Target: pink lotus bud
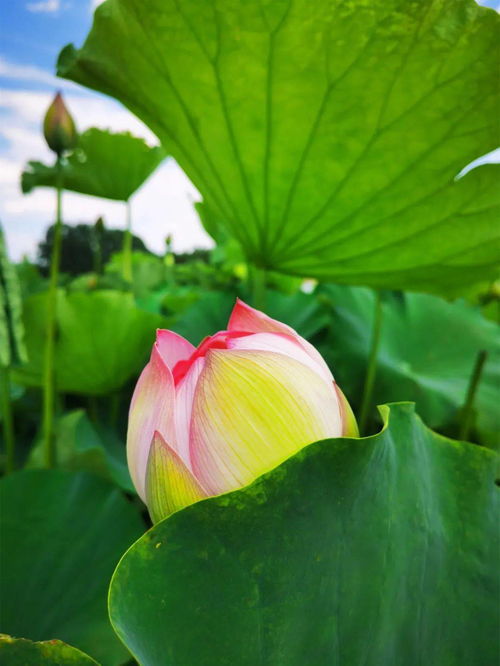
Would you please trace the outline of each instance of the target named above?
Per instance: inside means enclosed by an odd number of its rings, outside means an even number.
[[[171,513],[200,499],[242,487],[279,464],[308,444],[325,438],[358,435],[356,422],[349,406],[322,357],[314,347],[289,327],[250,307],[238,300],[231,315],[227,329],[207,338],[196,348],[174,332],[159,329],[149,362],[139,378],[130,406],[127,448],[129,469],[137,491],[148,507],[153,520],[158,521]]]
[[[77,133],[73,119],[66,107],[60,93],[57,93],[46,113],[43,126],[44,135],[50,149],[60,156],[66,151],[71,150],[76,146],[77,140]]]

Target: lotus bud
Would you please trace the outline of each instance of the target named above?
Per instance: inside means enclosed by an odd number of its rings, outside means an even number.
[[[77,133],[73,119],[66,107],[60,93],[57,93],[53,101],[49,107],[45,116],[43,128],[45,138],[50,149],[56,153],[59,157],[66,151],[72,150],[76,146],[77,140]]]
[[[140,496],[147,505],[154,522],[200,499],[240,488],[276,466],[308,444],[326,438],[358,435],[355,419],[349,406],[325,362],[317,350],[290,327],[273,319],[238,300],[231,314],[227,329],[205,339],[197,348],[172,331],[158,330],[149,362],[139,378],[130,407],[127,443],[128,464],[133,482]]]

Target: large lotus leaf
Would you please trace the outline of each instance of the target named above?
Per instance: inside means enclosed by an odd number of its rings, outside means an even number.
[[[477,6],[474,1],[409,0],[280,0],[260,2],[237,0],[108,0],[96,11],[93,27],[81,50],[67,46],[59,57],[58,74],[117,98],[149,125],[201,192],[213,219],[220,220],[241,243],[255,263],[286,272],[342,282],[437,291],[459,286],[492,274],[500,252],[498,167],[484,166],[455,181],[463,167],[498,144],[497,44],[500,37],[500,19],[493,10]]]
[[[77,147],[63,162],[63,188],[80,193],[115,200],[127,201],[159,165],[166,156],[161,147],[150,147],[143,139],[135,137],[128,132],[116,133],[96,128],[90,128],[80,136]],[[23,192],[28,193],[40,186],[57,187],[57,171],[55,166],[46,165],[36,161],[30,161],[22,174],[21,183]]]
[[[0,662],[5,666],[98,666],[97,662],[79,650],[57,640],[34,642],[22,638],[18,639],[0,634]]]
[[[1,514],[0,519],[0,545],[2,565],[0,569],[0,630],[14,636],[22,636],[35,641],[60,639],[90,654],[106,666],[112,666],[126,662],[127,653],[115,636],[106,613],[106,592],[113,569],[125,549],[141,535],[145,527],[137,510],[118,489],[92,475],[58,470],[28,470],[9,475],[0,481]]]
[[[161,316],[138,309],[131,294],[109,290],[96,291],[88,293],[78,292],[70,293],[60,290],[58,294],[57,315],[57,332],[55,352],[56,366],[56,384],[59,391],[89,394],[104,394],[118,389],[129,379],[141,370],[150,352],[155,336],[155,329],[165,323]],[[46,319],[46,292],[30,296],[24,303],[24,317],[29,363],[13,372],[14,379],[24,385],[41,386]]]
[[[375,415],[375,404],[400,399],[415,401],[417,410],[430,427],[443,427],[459,420],[478,352],[483,349],[489,353],[475,399],[476,433],[484,444],[498,447],[500,432],[500,337],[497,325],[481,316],[480,310],[463,302],[449,303],[439,298],[427,295],[406,293],[396,296],[388,294],[382,305],[382,321],[372,410]],[[368,289],[326,285],[320,291],[333,309],[330,334],[321,349],[335,373],[336,378],[354,406],[359,405],[369,353],[375,307],[375,293]]]
[[[244,489],[192,505],[156,525],[125,554],[115,572],[110,589],[110,614],[115,630],[143,666],[372,666],[413,666],[422,665],[482,666],[495,663],[500,655],[496,632],[499,619],[498,590],[498,490],[494,482],[494,453],[485,448],[446,439],[427,429],[406,403],[391,407],[389,425],[378,435],[364,439],[333,439],[313,444]]]

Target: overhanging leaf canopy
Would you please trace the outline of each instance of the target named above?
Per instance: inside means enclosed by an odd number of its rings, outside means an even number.
[[[109,596],[110,617],[119,636],[143,666],[354,666],[417,666],[422,664],[482,666],[498,662],[499,646],[495,636],[498,619],[498,490],[495,486],[495,454],[485,448],[446,439],[427,429],[406,403],[385,408],[386,428],[378,435],[363,439],[337,439],[314,443],[245,489],[194,504],[156,525],[125,554],[114,573]]]
[[[500,252],[498,166],[483,166],[455,181],[456,175],[472,160],[496,147],[498,140],[497,44],[500,38],[500,19],[494,11],[477,6],[472,0],[409,2],[405,0],[275,0],[268,2],[173,0],[108,0],[97,9],[93,27],[82,49],[67,46],[59,57],[58,74],[118,98],[152,128],[202,194],[213,219],[221,220],[257,263],[286,272],[353,284],[444,291],[493,275]]]
[[[85,194],[114,200],[127,201],[167,156],[161,146],[151,147],[143,139],[135,137],[128,132],[116,133],[96,128],[90,128],[80,135],[77,147],[63,163],[63,185],[65,189]],[[21,178],[21,186],[25,194],[40,186],[57,187],[57,171],[55,166],[49,166],[37,161],[30,161]]]

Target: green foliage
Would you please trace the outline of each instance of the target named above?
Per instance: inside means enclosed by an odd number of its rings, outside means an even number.
[[[52,640],[40,642],[33,642],[26,639],[18,639],[0,634],[0,660],[3,666],[84,666],[99,665],[93,659],[79,650],[57,640]]]
[[[0,498],[3,509],[0,518],[0,541],[2,545],[2,565],[0,569],[1,621],[2,630],[14,636],[23,636],[36,641],[58,638],[92,655],[105,666],[116,666],[126,660],[126,651],[113,634],[106,612],[106,589],[113,569],[121,554],[145,529],[135,507],[123,497],[119,490],[92,475],[55,470],[29,470],[12,474],[0,481]]]
[[[17,274],[8,257],[3,231],[0,226],[0,365],[7,367],[13,362],[18,361],[22,362],[26,361],[26,350],[24,340],[24,330],[22,320],[22,314],[21,291]]]
[[[498,146],[497,110],[500,102],[496,73],[496,45],[500,37],[500,16],[470,0],[440,1],[375,0],[368,2],[285,0],[265,4],[227,0],[216,3],[168,0],[107,0],[96,12],[92,29],[80,51],[69,45],[60,53],[58,74],[117,98],[150,126],[204,196],[204,225],[216,236],[220,224],[241,242],[251,260],[268,268],[343,283],[444,292],[496,275],[500,247],[498,165],[481,166],[456,181],[456,176],[469,162]]]
[[[439,298],[420,294],[386,294],[383,302],[381,337],[378,355],[373,410],[377,404],[402,399],[415,401],[417,410],[430,427],[444,428],[453,423],[452,429],[454,436],[458,434],[457,424],[477,355],[480,350],[487,350],[488,356],[475,401],[476,413],[476,426],[475,439],[491,446],[499,446],[500,416],[498,407],[500,378],[500,341],[497,325],[482,317],[478,309],[461,302],[449,303]],[[321,346],[322,352],[333,369],[336,378],[353,405],[359,407],[369,350],[375,303],[375,294],[372,290],[325,285],[320,289],[320,297],[332,312],[329,334]]]
[[[115,571],[110,590],[110,614],[115,630],[143,666],[235,666],[303,666],[308,663],[317,666],[413,666],[418,664],[482,666],[495,663],[500,655],[494,636],[499,619],[497,569],[498,539],[497,519],[498,491],[494,483],[494,454],[486,449],[446,439],[427,429],[415,415],[411,405],[400,404],[384,410],[387,427],[378,435],[364,439],[337,439],[314,443],[245,489],[194,504],[156,525],[127,552]]]
[[[114,254],[120,252],[123,246],[124,230],[104,228],[97,236],[95,226],[86,224],[68,225],[62,224],[62,252],[60,269],[63,274],[76,275],[90,272],[95,269],[97,245],[99,242],[99,253],[103,263],[109,262]],[[38,260],[40,268],[43,274],[48,274],[53,245],[54,231],[54,225],[47,228],[45,239],[38,246]],[[132,248],[146,253],[147,250],[142,240],[133,234],[132,239]]]
[[[199,344],[203,338],[227,327],[228,319],[235,302],[235,295],[228,292],[214,292],[203,293],[198,300],[187,308],[173,326],[174,330],[195,345]]]
[[[55,366],[56,384],[59,391],[92,395],[101,395],[117,390],[128,380],[137,375],[147,360],[154,338],[155,329],[165,323],[161,316],[137,309],[132,294],[109,290],[67,293],[61,289],[58,294],[57,317],[57,332],[55,352]],[[29,386],[40,386],[43,354],[47,293],[43,292],[29,297],[24,303],[24,320],[29,358],[29,363],[13,372],[13,379],[21,384]]]
[[[165,153],[161,147],[149,147],[143,139],[132,136],[129,132],[116,133],[96,128],[91,128],[79,136],[77,147],[62,163],[62,179],[64,189],[113,200],[127,201],[166,157]],[[48,166],[36,161],[29,161],[27,170],[22,173],[21,182],[23,192],[28,193],[39,186],[56,187],[57,173],[55,166]]]
[[[120,440],[112,429],[93,423],[82,409],[77,409],[64,414],[55,424],[55,448],[57,465],[59,469],[72,470],[86,470],[113,482],[118,486],[130,493],[135,493],[127,467],[124,442]],[[30,468],[37,468],[44,467],[44,454],[41,440],[32,450],[26,466]]]

